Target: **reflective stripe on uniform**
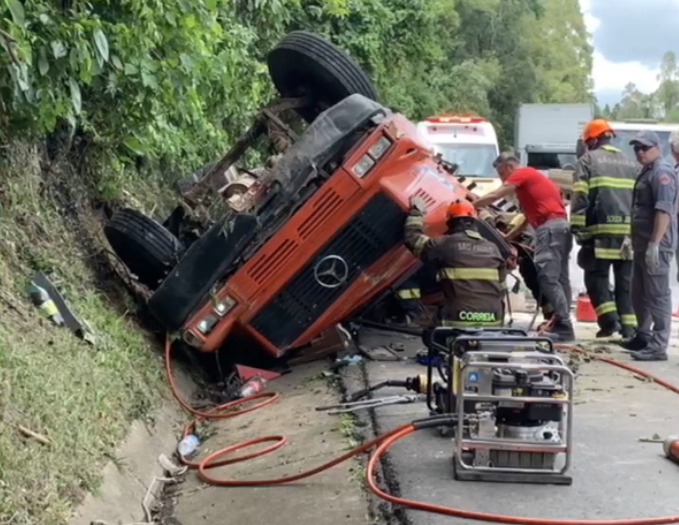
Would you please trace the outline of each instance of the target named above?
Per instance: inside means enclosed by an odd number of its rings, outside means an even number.
[[[413,253],[417,256],[419,257],[426,244],[429,240],[430,238],[427,236],[422,234],[417,237],[417,239],[414,244],[413,249]]]
[[[484,327],[498,327],[502,326],[502,321],[488,322],[476,322],[454,321],[444,320],[440,323],[445,327],[465,328]]]
[[[635,180],[631,179],[615,177],[599,176],[589,178],[589,189],[602,188],[627,189],[634,189]]]
[[[617,249],[601,248],[595,247],[594,252],[595,258],[599,259],[616,260],[621,260],[622,258],[621,250]]]
[[[397,295],[400,299],[407,300],[419,299],[421,296],[421,290],[418,288],[411,288],[407,289],[401,289],[397,291]]]
[[[588,233],[595,235],[629,235],[631,232],[631,225],[627,223],[621,224],[597,224],[588,226],[587,229]]]
[[[438,271],[437,276],[438,280],[476,280],[499,281],[499,271],[496,269],[468,268],[444,268]]]
[[[635,314],[625,314],[620,316],[622,326],[634,327],[637,327],[637,319]]]
[[[582,227],[586,226],[586,216],[583,214],[571,214],[570,221],[571,225],[574,226],[578,227]]]
[[[589,185],[587,181],[578,181],[573,184],[573,189],[572,189],[574,193],[585,193],[585,194],[589,193]]]
[[[423,224],[423,217],[418,215],[410,215],[406,218],[405,225],[406,226],[419,226]]]
[[[601,304],[595,308],[595,311],[598,317],[609,313],[617,312],[617,308],[616,303],[612,301],[608,301]]]

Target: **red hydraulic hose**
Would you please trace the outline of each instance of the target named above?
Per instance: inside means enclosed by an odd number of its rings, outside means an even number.
[[[503,515],[443,506],[404,498],[388,494],[378,487],[375,481],[375,470],[381,457],[396,441],[416,431],[415,425],[409,423],[388,431],[334,459],[305,472],[278,478],[255,480],[237,480],[221,479],[209,475],[207,471],[218,466],[240,462],[266,454],[282,446],[286,441],[285,437],[277,435],[257,438],[226,447],[196,462],[191,462],[181,456],[182,463],[198,471],[199,477],[208,484],[227,487],[268,486],[292,482],[309,477],[331,468],[377,445],[370,457],[366,471],[368,485],[372,492],[381,498],[394,504],[413,509],[449,516],[489,522],[526,525],[656,525],[679,522],[679,515],[650,518],[600,520],[577,520],[537,518]],[[262,393],[221,405],[204,412],[193,409],[180,395],[172,374],[171,363],[171,339],[167,337],[164,350],[165,368],[172,393],[183,408],[196,417],[185,426],[184,435],[188,434],[199,419],[221,419],[233,417],[256,410],[273,402],[278,398],[278,393]],[[679,388],[646,371],[616,360],[605,358],[572,345],[555,345],[561,350],[585,355],[644,377],[679,395]],[[274,442],[270,446],[252,453],[224,459],[223,457],[235,451],[265,442]],[[234,408],[258,399],[266,399],[256,404],[238,410]]]

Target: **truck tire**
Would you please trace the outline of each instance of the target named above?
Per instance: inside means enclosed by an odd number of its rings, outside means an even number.
[[[139,282],[154,290],[162,281],[176,264],[184,248],[181,242],[158,222],[134,209],[125,208],[115,213],[103,230],[112,248],[123,264],[138,278]]]
[[[307,96],[313,100],[312,106],[296,110],[306,122],[312,122],[323,110],[339,102],[351,94],[360,94],[373,100],[377,100],[376,91],[368,75],[342,50],[319,35],[305,31],[294,31],[285,36],[274,49],[268,53],[267,62],[270,77],[281,97],[288,98]]]

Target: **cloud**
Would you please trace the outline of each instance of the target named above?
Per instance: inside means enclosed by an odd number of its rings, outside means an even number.
[[[657,68],[664,53],[671,49],[679,54],[679,39],[677,35],[679,24],[679,0],[616,0],[587,0],[589,15],[600,22],[593,31],[593,41],[595,49],[605,57],[607,61],[619,64],[638,62],[650,68]]]
[[[586,26],[593,37],[592,42],[595,49],[593,59],[593,73],[594,89],[600,104],[612,104],[620,100],[622,91],[627,83],[632,82],[643,92],[650,93],[658,87],[658,66],[663,54],[674,45],[679,55],[679,39],[675,36],[679,27],[679,0],[645,0],[641,2],[634,0],[580,0]]]
[[[643,92],[651,92],[655,90],[659,83],[657,79],[658,72],[657,68],[651,68],[637,61],[614,62],[610,61],[600,51],[594,51],[593,72],[596,90],[617,90],[620,94],[627,83],[631,82],[635,83],[638,89]]]

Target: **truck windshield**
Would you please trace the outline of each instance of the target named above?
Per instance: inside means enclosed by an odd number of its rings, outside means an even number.
[[[612,144],[623,151],[630,159],[635,159],[633,148],[629,143],[635,136],[638,130],[621,130],[619,131],[615,130],[616,137],[612,140]],[[672,164],[676,163],[671,158],[669,143],[669,137],[670,131],[656,131],[657,134],[661,142],[661,151],[664,157],[666,157]]]
[[[441,154],[444,160],[459,165],[457,174],[464,176],[481,177],[498,177],[492,165],[499,153],[498,146],[491,144],[435,144],[436,151]]]
[[[574,169],[577,162],[577,155],[568,153],[534,152],[536,153],[529,153],[528,156],[527,165],[538,170],[563,169],[567,169],[570,167]]]

